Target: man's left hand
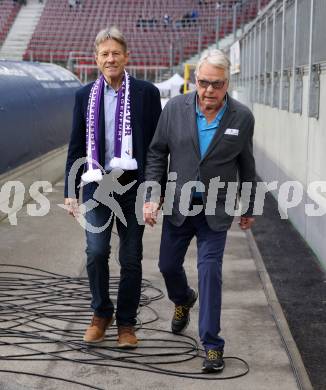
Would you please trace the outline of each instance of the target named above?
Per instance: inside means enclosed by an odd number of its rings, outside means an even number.
[[[243,217],[243,215],[240,219],[239,225],[242,230],[245,230],[250,229],[253,224],[255,220],[255,218],[253,217]]]
[[[152,227],[156,224],[157,220],[158,212],[160,206],[158,203],[154,202],[146,202],[143,207],[143,218],[144,222]]]

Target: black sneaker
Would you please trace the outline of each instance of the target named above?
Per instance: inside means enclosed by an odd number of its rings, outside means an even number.
[[[187,303],[183,305],[176,305],[174,315],[172,320],[171,325],[172,332],[177,334],[181,332],[186,328],[189,323],[190,319],[189,311],[194,305],[197,299],[198,295],[198,294],[195,290],[191,289],[191,294],[189,299]]]
[[[206,352],[206,356],[203,363],[202,370],[203,372],[208,373],[221,372],[224,368],[223,351],[208,349]]]

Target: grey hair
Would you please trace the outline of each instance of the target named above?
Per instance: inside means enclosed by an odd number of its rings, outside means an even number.
[[[217,68],[223,68],[226,73],[227,78],[229,78],[230,72],[230,67],[231,63],[228,57],[221,50],[215,49],[209,49],[211,50],[206,50],[202,55],[196,66],[195,73],[196,77],[197,76],[201,66],[205,63],[209,63]]]
[[[114,27],[104,29],[99,32],[96,37],[94,45],[95,51],[97,54],[99,45],[108,39],[112,39],[116,41],[123,47],[125,53],[126,51],[127,53],[127,43],[122,33],[117,27],[113,26]]]

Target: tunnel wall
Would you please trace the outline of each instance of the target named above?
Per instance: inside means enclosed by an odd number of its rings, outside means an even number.
[[[0,132],[1,136],[0,149],[0,175],[8,172],[65,145],[68,141],[71,129],[73,107],[75,91],[83,84],[69,71],[59,66],[52,64],[15,61],[0,60]]]

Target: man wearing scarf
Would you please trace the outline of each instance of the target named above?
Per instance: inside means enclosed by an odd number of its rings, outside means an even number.
[[[128,60],[127,43],[118,28],[113,27],[99,32],[95,41],[95,59],[101,74],[96,81],[85,86],[76,93],[72,130],[67,159],[65,185],[65,203],[70,214],[78,218],[79,214],[78,208],[79,188],[83,187],[83,204],[94,205],[86,209],[86,239],[87,269],[92,299],[91,306],[94,312],[92,320],[84,335],[83,341],[93,343],[104,340],[106,330],[113,322],[115,317],[118,333],[118,346],[122,348],[134,348],[139,344],[135,333],[136,315],[140,299],[142,272],[142,239],[144,228],[137,223],[135,208],[138,183],[144,182],[144,167],[147,150],[154,134],[161,111],[160,95],[158,89],[150,83],[133,78],[124,70]],[[109,294],[109,271],[110,241],[113,222],[113,212],[109,206],[112,202],[116,202],[123,214],[126,224],[116,216],[116,225],[120,241],[119,252],[119,261],[121,268],[116,310]],[[104,185],[112,172],[117,167],[121,175],[117,179],[118,186],[128,190],[112,194],[112,186],[103,194]],[[72,180],[68,176],[74,169],[74,164],[81,159],[85,162]],[[95,202],[96,196],[100,189],[102,199],[107,196],[107,201]]]
[[[203,54],[196,68],[196,91],[188,94],[175,97],[168,102],[163,111],[147,156],[146,180],[159,182],[169,163],[170,177],[174,174],[174,186],[167,185],[165,196],[165,205],[169,199],[170,187],[175,188],[174,203],[171,198],[168,204],[174,204],[170,213],[163,205],[164,214],[160,252],[159,266],[164,278],[169,298],[175,306],[171,327],[173,333],[180,333],[187,327],[190,317],[190,311],[197,299],[197,292],[189,286],[183,265],[188,247],[192,238],[196,235],[198,255],[197,265],[198,273],[199,305],[199,335],[206,353],[202,368],[204,372],[221,372],[224,367],[223,353],[225,340],[220,336],[221,293],[222,279],[222,262],[227,232],[233,220],[235,199],[229,201],[226,195],[228,187],[235,188],[239,180],[241,196],[246,192],[247,206],[240,218],[240,228],[249,229],[254,221],[253,214],[255,187],[255,163],[252,149],[254,118],[250,110],[227,94],[229,82],[230,62],[223,52],[216,49]],[[156,223],[159,196],[153,185],[151,200],[148,196],[144,208],[144,221],[152,226]]]

